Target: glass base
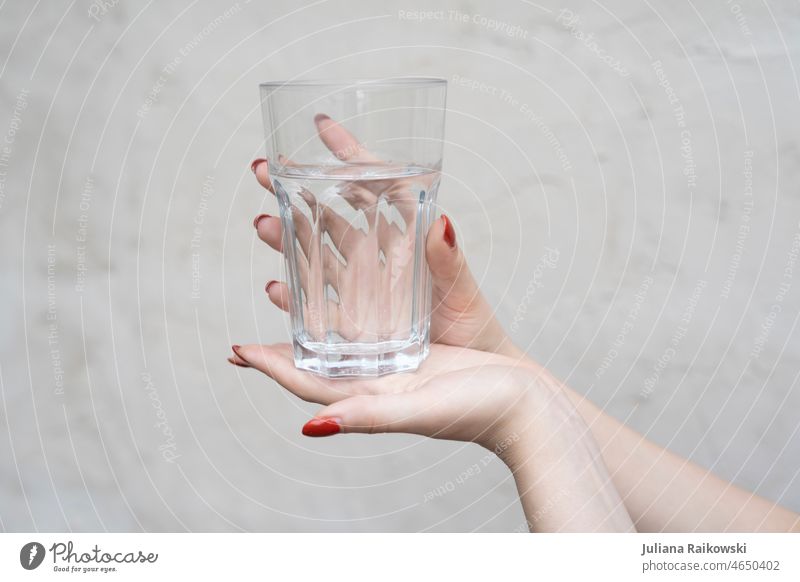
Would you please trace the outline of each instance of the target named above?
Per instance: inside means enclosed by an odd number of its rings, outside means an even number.
[[[329,378],[350,377],[377,377],[402,372],[414,372],[429,354],[429,344],[418,339],[403,342],[399,341],[391,341],[369,344],[346,343],[340,344],[330,344],[319,342],[304,342],[294,339],[294,354],[295,364],[298,369],[306,370]]]

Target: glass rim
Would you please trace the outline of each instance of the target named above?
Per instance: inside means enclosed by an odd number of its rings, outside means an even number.
[[[387,77],[389,78],[365,79],[305,79],[270,81],[260,83],[259,87],[264,88],[283,89],[323,87],[334,87],[347,88],[351,87],[368,88],[378,88],[412,86],[421,87],[447,85],[447,79],[436,77]]]

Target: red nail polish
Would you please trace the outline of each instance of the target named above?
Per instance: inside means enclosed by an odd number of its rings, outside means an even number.
[[[266,284],[265,289],[266,293],[269,294],[270,287],[274,284],[279,282],[275,280],[271,280]]]
[[[271,217],[271,215],[267,214],[260,214],[254,219],[253,224],[254,228],[258,229],[258,224],[262,219]]]
[[[455,248],[456,244],[456,235],[452,225],[450,221],[446,215],[442,214],[441,218],[444,224],[444,229],[443,238],[450,248]]]
[[[329,418],[314,418],[305,424],[302,429],[302,434],[306,436],[315,437],[321,437],[333,435],[341,432],[341,427],[337,419]]]
[[[252,161],[251,166],[251,170],[254,174],[259,164],[268,160],[261,158],[259,158]]]

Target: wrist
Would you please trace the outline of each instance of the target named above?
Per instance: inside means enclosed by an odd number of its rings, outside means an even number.
[[[584,431],[585,427],[565,392],[564,386],[546,370],[528,361],[528,365],[519,366],[514,378],[517,396],[509,406],[507,412],[500,418],[491,432],[490,438],[487,443],[480,443],[495,453],[513,472],[527,463],[534,456],[555,448],[564,446],[570,442],[570,437],[576,430]]]

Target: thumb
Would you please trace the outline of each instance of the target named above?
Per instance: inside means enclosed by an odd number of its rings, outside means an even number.
[[[407,393],[372,395],[361,395],[341,400],[320,410],[315,417],[304,425],[302,431],[304,435],[315,437],[328,436],[339,433],[369,433],[398,432],[424,434],[425,403],[416,391]]]
[[[454,302],[466,309],[479,295],[478,287],[468,267],[463,254],[457,243],[456,234],[451,220],[444,214],[431,226],[426,241],[426,257],[431,274],[433,287],[442,297],[448,297],[448,303]]]

